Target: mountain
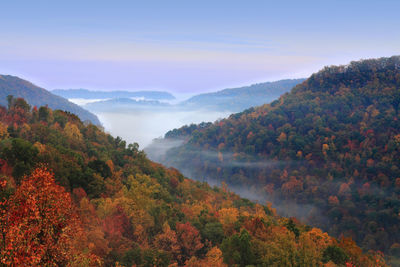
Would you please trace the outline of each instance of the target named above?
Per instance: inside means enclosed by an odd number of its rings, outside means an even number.
[[[58,89],[51,91],[55,94],[70,99],[106,99],[103,101],[98,101],[91,103],[85,105],[85,108],[98,111],[108,110],[112,108],[122,109],[143,107],[154,108],[165,106],[171,108],[196,110],[200,109],[237,112],[250,107],[268,103],[276,99],[281,95],[288,91],[296,85],[304,81],[304,79],[294,79],[292,80],[282,80],[274,82],[269,82],[256,84],[249,86],[222,90],[217,92],[202,94],[194,96],[189,99],[173,105],[168,105],[159,101],[176,99],[173,95],[167,92],[157,91],[139,91],[135,92],[123,91],[111,91],[107,92],[101,91],[91,91],[84,89]]]
[[[0,75],[0,105],[7,106],[7,96],[12,95],[16,98],[20,97],[25,99],[30,105],[39,107],[41,106],[48,105],[50,108],[64,110],[75,114],[79,116],[83,121],[88,120],[97,125],[101,124],[96,115],[95,115],[75,104],[70,102],[66,99],[55,95],[46,90],[35,85],[25,80],[19,78],[15,76],[5,75]]]
[[[180,103],[180,107],[199,108],[227,111],[238,112],[254,106],[258,106],[273,101],[283,94],[291,90],[296,85],[304,81],[306,79],[288,79],[272,82],[266,82],[238,88],[227,89],[211,93],[207,93],[194,96],[187,100]]]
[[[140,98],[154,100],[172,100],[176,98],[173,95],[167,92],[159,91],[92,91],[85,89],[56,89],[51,92],[68,99],[78,98],[87,99],[98,99],[121,98]]]
[[[137,144],[128,144],[119,137],[115,138],[93,125],[82,123],[77,116],[58,110],[53,111],[46,107],[31,109],[23,99],[18,99],[10,104],[9,108],[0,107],[0,228],[3,232],[0,236],[0,260],[4,266],[221,266],[323,266],[387,266],[381,254],[373,251],[365,253],[349,238],[335,239],[318,229],[300,223],[295,219],[279,217],[271,206],[261,206],[230,192],[226,187],[219,188],[187,179],[174,168],[168,169],[147,159],[145,153],[139,149]]]
[[[155,100],[136,100],[128,98],[114,98],[108,100],[98,101],[84,105],[85,108],[92,111],[105,111],[128,110],[142,108],[166,108],[172,105]]]
[[[170,142],[179,140],[181,145],[169,149],[164,156],[154,155],[164,164],[175,167],[193,178],[219,182],[224,181],[239,191],[249,186],[250,194],[271,201],[282,214],[301,216],[305,220],[335,236],[351,236],[366,250],[371,249],[380,250],[400,259],[400,226],[400,113],[400,56],[352,62],[348,65],[326,67],[270,104],[249,109],[212,124],[192,125],[168,132],[163,140],[156,141],[165,147]],[[153,146],[153,153],[158,150]]]

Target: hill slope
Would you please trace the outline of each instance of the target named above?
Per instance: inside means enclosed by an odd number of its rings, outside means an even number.
[[[123,140],[108,135],[93,125],[85,125],[74,115],[44,108],[30,110],[24,100],[18,99],[8,108],[0,107],[0,228],[2,232],[0,236],[0,259],[2,264],[14,266],[24,265],[35,266],[232,266],[304,266],[308,265],[321,266],[326,262],[331,266],[342,266],[346,264],[361,266],[385,266],[381,254],[372,252],[364,255],[352,240],[344,238],[337,240],[318,229],[301,224],[294,220],[277,216],[272,208],[253,203],[230,192],[226,189],[211,188],[205,183],[195,182],[185,178],[176,169],[167,169],[148,160],[135,143],[127,145]]]
[[[318,226],[336,236],[343,234],[354,238],[366,249],[380,249],[399,257],[400,229],[400,119],[399,115],[400,91],[400,56],[354,62],[346,66],[336,66],[328,67],[317,73],[271,104],[249,109],[213,124],[187,127],[170,131],[161,143],[176,140],[184,140],[186,144],[169,150],[161,162],[179,169],[195,178],[223,181],[241,188],[248,184],[252,186],[253,193],[266,197],[280,207],[281,214],[293,214],[293,201],[305,207],[301,212],[307,221]]]
[[[212,93],[207,93],[194,96],[187,100],[180,103],[180,107],[200,108],[216,110],[228,110],[234,112],[238,112],[251,107],[260,105],[271,102],[283,94],[291,90],[296,85],[304,81],[304,79],[294,79],[292,80],[283,80],[272,82],[266,82],[238,88],[227,89]]]
[[[27,81],[14,76],[6,75],[0,75],[0,105],[7,106],[7,96],[12,95],[16,98],[20,97],[25,99],[30,105],[39,107],[46,105],[53,109],[58,109],[68,111],[77,115],[84,121],[87,120],[91,121],[93,124],[100,125],[100,121],[98,120],[97,116],[75,104],[70,102],[66,99],[55,95],[46,90],[35,85]]]

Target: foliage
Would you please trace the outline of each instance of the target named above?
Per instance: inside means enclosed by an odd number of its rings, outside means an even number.
[[[207,125],[193,125],[168,132],[165,136],[168,142],[175,139],[186,140],[184,145],[169,150],[161,162],[179,169],[196,179],[208,177],[213,181],[225,181],[230,186],[238,188],[249,185],[252,195],[270,200],[282,214],[297,216],[337,237],[341,235],[353,237],[365,250],[373,249],[390,253],[390,247],[400,241],[400,202],[398,196],[400,192],[400,122],[399,118],[400,104],[400,57],[393,57],[352,62],[348,65],[327,67],[297,86],[274,102],[235,114],[226,119]]]
[[[223,241],[221,246],[224,256],[224,260],[227,264],[232,265],[236,264],[240,266],[244,266],[251,265],[255,263],[255,256],[252,250],[251,245],[251,237],[246,230],[242,230],[241,234],[235,234],[228,238]]]
[[[335,264],[344,265],[349,259],[348,254],[347,256],[343,249],[337,246],[333,245],[331,245],[326,248],[323,253],[323,262],[326,263],[330,261],[334,262]]]
[[[77,215],[74,210],[70,195],[63,187],[56,185],[52,174],[48,172],[45,168],[37,169],[29,176],[25,178],[15,192],[8,201],[8,205],[5,207],[6,211],[1,218],[2,225],[1,254],[1,263],[14,266],[26,265],[57,266],[71,264],[78,259],[76,257],[82,257],[82,251],[76,250],[80,247],[75,246],[75,242],[82,238],[82,230],[80,227]]]
[[[119,137],[115,138],[93,125],[85,125],[74,115],[58,110],[54,111],[49,108],[25,110],[20,116],[10,116],[14,112],[11,108],[0,108],[0,120],[3,131],[0,142],[0,229],[1,265],[78,266],[222,266],[235,263],[242,266],[252,264],[264,266],[292,264],[298,266],[310,260],[317,263],[322,263],[324,249],[335,240],[320,230],[277,216],[272,208],[253,203],[232,193],[226,188],[212,188],[207,184],[189,180],[175,169],[169,169],[148,160],[137,144],[128,144]],[[349,257],[349,263],[373,266],[379,254],[365,254],[353,243],[346,239],[337,243]]]

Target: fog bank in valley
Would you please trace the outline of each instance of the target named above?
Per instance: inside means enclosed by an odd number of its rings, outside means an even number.
[[[212,186],[221,187],[223,182],[228,188],[228,190],[252,201],[263,204],[270,201],[280,216],[295,217],[304,223],[321,226],[327,222],[327,218],[322,215],[322,211],[315,205],[308,203],[298,203],[287,198],[283,198],[275,194],[270,195],[265,189],[266,183],[260,183],[255,179],[248,177],[250,182],[241,183],[236,180],[240,177],[237,175],[243,171],[243,174],[263,170],[264,176],[269,177],[269,172],[275,169],[283,169],[289,165],[300,167],[307,163],[303,161],[283,161],[248,155],[243,153],[235,157],[233,152],[224,152],[208,150],[204,150],[185,144],[185,138],[167,138],[156,140],[144,150],[150,159],[161,163],[167,167],[174,167],[187,177],[202,182],[206,182]],[[228,172],[234,169],[237,174],[226,177],[224,171],[216,172],[220,168]],[[193,160],[189,164],[181,162],[181,158],[189,158]],[[185,150],[180,150],[180,145],[185,145]],[[207,164],[207,171],[203,168]],[[335,185],[336,191],[339,185]]]
[[[188,111],[183,110],[171,109],[142,109],[114,111],[93,111],[98,116],[106,131],[111,133],[114,136],[120,136],[129,143],[137,142],[142,149],[149,145],[155,138],[163,137],[165,133],[172,129],[180,127],[187,124],[213,121],[230,116],[229,112],[210,111],[202,110],[192,110]]]

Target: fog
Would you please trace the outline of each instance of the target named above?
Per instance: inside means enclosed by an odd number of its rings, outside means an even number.
[[[328,221],[321,210],[317,206],[310,203],[297,203],[292,199],[279,197],[276,195],[273,197],[268,194],[264,189],[265,184],[260,184],[256,182],[252,183],[232,184],[230,180],[219,179],[218,177],[203,176],[194,171],[195,167],[193,166],[189,166],[185,168],[178,168],[186,177],[203,182],[207,182],[209,185],[214,186],[221,187],[223,181],[227,186],[229,191],[233,192],[244,198],[246,198],[254,202],[262,204],[266,204],[266,202],[271,202],[273,207],[280,216],[289,217],[294,217],[298,220],[304,223],[320,227],[324,227]],[[284,164],[284,162],[256,161],[254,165],[248,165],[248,162],[236,161],[232,163],[224,163],[225,166],[237,166],[239,165],[245,168],[251,168],[272,167],[278,164]]]
[[[106,131],[110,133],[114,136],[118,136],[130,143],[137,142],[142,149],[149,145],[153,139],[163,137],[166,132],[175,128],[178,128],[187,124],[213,121],[224,118],[230,115],[230,112],[225,112],[198,110],[187,111],[176,109],[131,109],[133,110],[110,111],[104,111],[100,112],[96,111],[91,111],[98,116]]]
[[[227,112],[200,110],[184,110],[176,108],[161,108],[156,107],[152,108],[119,109],[112,111],[111,108],[102,111],[90,110],[98,116],[106,131],[110,133],[114,136],[118,136],[130,143],[137,142],[142,150],[143,148],[150,159],[166,165],[176,167],[187,177],[197,180],[206,182],[212,186],[221,186],[222,180],[215,177],[203,176],[199,177],[194,171],[193,166],[174,166],[167,158],[167,151],[172,148],[180,146],[184,143],[184,139],[161,139],[169,130],[193,123],[208,122],[212,122],[229,116],[232,112]],[[262,204],[266,201],[270,201],[274,203],[273,207],[277,209],[278,213],[285,216],[294,216],[304,222],[316,224],[315,218],[311,222],[309,216],[320,212],[315,206],[307,204],[299,204],[286,199],[275,201],[263,190],[263,186],[259,184],[243,184],[239,186],[225,180],[230,190],[241,196]],[[286,162],[256,158],[241,160],[242,157],[234,158],[232,152],[219,153],[214,151],[195,150],[191,152],[199,153],[202,159],[219,162],[220,166],[229,168],[236,167],[250,169],[257,169],[274,168],[281,164],[290,164]],[[324,217],[320,216],[320,221],[324,221]],[[221,155],[223,160],[220,161]]]
[[[84,105],[91,103],[93,103],[101,101],[110,100],[108,99],[94,99],[78,98],[72,98],[67,100],[69,100],[69,101],[81,106],[83,106],[83,108],[85,108]]]
[[[252,156],[247,155],[242,153],[239,158],[235,158],[233,152],[223,152],[207,150],[201,150],[194,148],[190,149],[191,154],[195,155],[200,158],[204,161],[209,161],[218,163],[218,166],[223,167],[229,167],[227,168],[237,167],[249,169],[263,169],[267,168],[276,167],[279,165],[290,164],[288,163],[294,164],[294,162],[273,160],[271,159],[263,159]],[[174,158],[167,154],[170,149],[177,147],[185,143],[184,139],[169,138],[167,139],[160,139],[154,140],[151,144],[145,148],[145,152],[150,159],[161,163],[168,167],[178,167],[173,165],[169,160]],[[247,160],[240,160],[244,155]],[[297,163],[298,164],[302,163],[299,160]]]
[[[187,111],[179,109],[169,108],[139,108],[135,109],[124,109],[113,111],[91,111],[98,116],[106,131],[110,133],[114,136],[119,136],[129,143],[137,142],[142,150],[143,148],[150,159],[162,163],[168,167],[172,166],[180,170],[185,176],[198,181],[206,182],[212,186],[221,186],[221,182],[225,182],[230,190],[235,193],[252,201],[264,204],[268,201],[273,203],[273,206],[281,216],[293,216],[305,223],[321,227],[325,224],[327,219],[319,209],[314,205],[304,203],[300,204],[288,199],[282,199],[276,196],[270,196],[263,189],[263,185],[257,183],[237,185],[228,180],[222,179],[218,177],[204,176],[195,171],[196,166],[177,166],[173,163],[174,159],[168,156],[168,150],[181,145],[186,141],[182,139],[161,139],[169,130],[193,123],[213,121],[224,118],[230,115],[230,112],[223,112],[199,110],[195,110]],[[218,165],[225,168],[231,168],[235,167],[249,169],[264,169],[275,168],[282,164],[297,164],[294,162],[270,160],[259,158],[247,158],[242,155],[238,158],[234,157],[232,152],[228,152],[220,153],[216,151],[202,150],[193,149],[192,152],[199,154],[202,160],[208,160],[212,162],[218,162]],[[297,162],[298,165],[303,162]]]
[[[277,168],[283,168],[286,166],[303,166],[307,162],[299,161],[283,161],[264,158],[256,156],[252,156],[242,153],[235,157],[233,152],[223,152],[207,150],[200,150],[187,144],[185,146],[185,153],[181,154],[173,149],[180,146],[188,140],[170,138],[166,139],[158,139],[144,150],[150,159],[161,163],[168,167],[174,167],[187,177],[196,180],[207,183],[212,186],[216,186],[220,187],[222,182],[226,184],[229,190],[249,200],[263,204],[267,201],[273,203],[273,206],[281,216],[290,217],[292,216],[303,222],[321,227],[328,221],[319,208],[309,203],[298,203],[287,198],[282,198],[275,194],[269,195],[264,188],[267,183],[260,184],[256,179],[250,179],[246,182],[238,184],[231,175],[228,179],[223,178],[223,173],[216,173],[215,170],[219,167],[228,170],[232,168],[236,168],[249,171],[259,171],[263,170],[267,178],[269,172]],[[204,162],[209,162],[207,170],[201,171]],[[182,158],[194,158],[192,162],[181,161]],[[340,184],[331,189],[336,192]],[[236,169],[236,173],[242,172]],[[168,152],[169,148],[174,150]]]

